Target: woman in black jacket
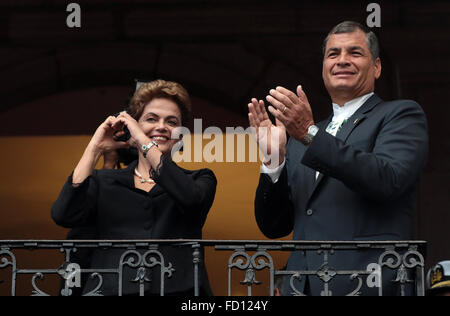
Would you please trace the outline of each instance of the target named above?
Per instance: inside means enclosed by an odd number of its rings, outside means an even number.
[[[179,139],[171,139],[172,133],[177,127],[186,126],[190,111],[190,99],[185,89],[179,83],[157,80],[142,85],[135,93],[131,100],[128,111],[107,118],[97,129],[77,166],[69,177],[51,211],[52,217],[57,224],[65,227],[96,226],[97,239],[119,240],[142,239],[201,239],[203,226],[214,199],[217,182],[213,172],[209,169],[187,170],[179,167],[171,159],[172,150]],[[158,249],[172,265],[173,271],[172,276],[164,279],[166,294],[181,295],[193,293],[193,265],[192,250],[188,247],[164,247]],[[101,275],[103,285],[100,290],[102,295],[135,294],[139,293],[139,285],[131,280],[136,279],[136,270],[124,269],[121,282],[115,273],[106,273]],[[103,154],[121,148],[126,148],[131,145],[138,148],[138,159],[130,164],[124,169],[94,170],[95,165]],[[93,252],[91,264],[92,269],[113,269],[118,267],[123,250],[113,249],[97,249]],[[145,285],[145,294],[158,294],[160,289],[160,278],[154,267],[152,273]],[[203,261],[200,263],[200,287],[203,294],[210,294],[209,283]],[[92,291],[100,281],[93,278],[87,282],[84,293]],[[116,135],[123,134],[125,127],[129,130],[130,138],[127,142],[117,141]],[[117,289],[120,281],[122,292]]]

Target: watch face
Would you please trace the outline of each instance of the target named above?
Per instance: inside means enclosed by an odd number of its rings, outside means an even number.
[[[313,126],[310,126],[308,130],[308,134],[311,134],[315,136],[319,129],[318,128],[316,125],[311,125]]]

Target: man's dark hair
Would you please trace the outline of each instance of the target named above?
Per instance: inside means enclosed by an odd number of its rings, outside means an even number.
[[[322,52],[324,57],[325,55],[326,46],[331,35],[336,34],[348,33],[352,33],[358,30],[358,29],[364,32],[366,36],[366,40],[370,51],[372,56],[372,60],[375,61],[379,56],[380,51],[379,46],[378,39],[374,32],[365,26],[357,22],[351,21],[344,21],[335,26],[328,34],[323,43]]]

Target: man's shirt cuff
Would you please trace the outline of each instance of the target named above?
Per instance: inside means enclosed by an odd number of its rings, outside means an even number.
[[[269,168],[263,164],[261,166],[261,173],[264,173],[268,175],[271,179],[273,183],[277,183],[278,180],[285,165],[285,159],[282,164],[279,166],[273,169]]]

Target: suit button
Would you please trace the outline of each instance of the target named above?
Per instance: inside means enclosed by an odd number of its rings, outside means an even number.
[[[306,212],[307,215],[310,216],[313,214],[313,210],[312,209],[308,209]]]

